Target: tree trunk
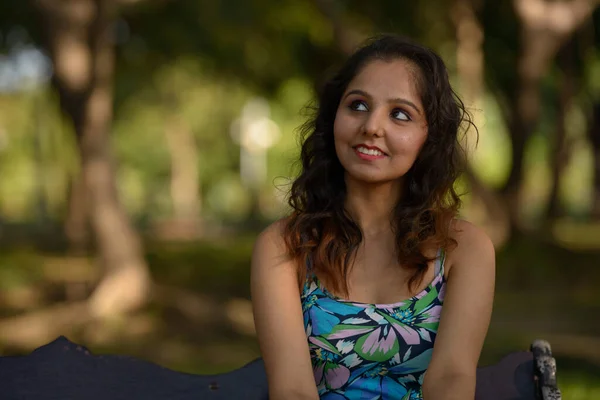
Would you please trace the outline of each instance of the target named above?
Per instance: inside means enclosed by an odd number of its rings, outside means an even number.
[[[561,50],[558,56],[558,63],[562,73],[559,83],[559,89],[558,104],[556,118],[556,133],[552,144],[551,163],[551,188],[546,211],[546,220],[549,222],[554,219],[558,218],[561,214],[560,200],[559,196],[561,179],[563,172],[569,161],[571,147],[567,141],[566,134],[566,117],[572,103],[575,91],[574,50],[574,45],[571,39]]]
[[[541,103],[539,93],[540,83],[550,64],[557,43],[551,35],[544,36],[544,32],[532,28],[525,24],[522,33],[522,46],[521,53],[518,63],[518,83],[515,101],[513,102],[512,119],[509,124],[509,131],[511,138],[512,163],[508,178],[501,191],[505,199],[509,213],[510,224],[513,231],[520,231],[522,226],[520,212],[521,206],[520,202],[524,177],[523,171],[525,150],[526,144],[534,132],[540,116]]]
[[[484,55],[483,51],[484,31],[477,17],[477,12],[480,2],[477,0],[455,0],[451,11],[452,17],[456,31],[456,61],[460,84],[460,91],[467,107],[471,109],[477,126],[480,126],[482,107],[484,91]]]
[[[87,252],[90,241],[90,232],[88,210],[89,194],[81,173],[71,177],[68,196],[68,206],[64,224],[64,228],[68,246],[68,252],[75,255],[82,255]]]
[[[47,227],[49,219],[48,207],[45,180],[45,162],[43,152],[43,140],[45,124],[42,103],[43,100],[39,94],[34,94],[34,113],[33,118],[35,122],[33,135],[34,139],[35,182],[36,186],[36,224],[38,229],[43,232]]]
[[[186,121],[175,115],[176,111],[172,110],[174,114],[168,121],[165,131],[168,146],[171,158],[171,173],[170,188],[174,220],[178,237],[183,238],[195,238],[199,232],[199,221],[201,205],[198,164],[198,148],[193,133]]]
[[[90,309],[93,315],[100,317],[122,313],[139,307],[147,300],[150,281],[148,270],[143,258],[140,240],[118,199],[114,166],[110,151],[109,134],[111,130],[113,98],[112,90],[114,67],[114,42],[111,36],[111,29],[116,11],[116,2],[108,0],[66,0],[62,1],[38,0],[37,5],[46,29],[48,45],[54,65],[54,83],[59,92],[63,109],[72,118],[80,152],[81,172],[89,201],[89,214],[91,225],[104,271],[104,276],[89,299]]]
[[[567,2],[557,2],[545,0],[513,0],[516,13],[521,23],[521,54],[518,63],[518,84],[509,127],[511,137],[512,163],[509,176],[502,190],[504,196],[507,203],[512,227],[517,231],[521,230],[520,216],[519,212],[523,178],[523,169],[525,146],[536,128],[540,114],[540,100],[539,91],[540,83],[561,46],[591,14],[596,5],[596,0],[574,0]]]
[[[591,123],[587,133],[592,146],[593,156],[593,170],[592,213],[592,217],[597,220],[600,220],[600,103],[598,100],[594,105],[592,114]]]

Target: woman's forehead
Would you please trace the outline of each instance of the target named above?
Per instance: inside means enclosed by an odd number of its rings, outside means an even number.
[[[374,97],[381,97],[392,98],[403,97],[420,104],[419,81],[419,71],[417,66],[412,61],[401,59],[397,59],[392,61],[376,60],[370,62],[364,66],[350,82],[346,89],[346,93],[357,89],[367,93]]]

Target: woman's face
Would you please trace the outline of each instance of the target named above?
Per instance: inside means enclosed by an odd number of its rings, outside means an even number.
[[[336,153],[346,172],[346,178],[366,183],[400,182],[402,178],[414,163],[427,137],[428,130],[424,108],[421,101],[417,86],[418,68],[409,61],[403,60],[386,61],[376,60],[366,65],[349,84],[340,101],[334,124],[334,137]]]

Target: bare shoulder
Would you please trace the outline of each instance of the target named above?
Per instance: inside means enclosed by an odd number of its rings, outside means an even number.
[[[286,252],[284,236],[284,232],[286,223],[286,219],[281,219],[274,222],[267,227],[257,236],[254,247],[253,256],[276,256],[274,255],[284,256]]]
[[[457,219],[453,221],[450,232],[451,237],[456,240],[457,246],[448,252],[449,267],[451,268],[456,265],[492,265],[493,268],[495,256],[495,251],[494,246],[490,238],[483,229],[465,220]]]
[[[287,221],[286,219],[281,219],[274,222],[263,230],[256,238],[252,255],[252,267],[253,273],[259,275],[272,272],[275,267],[285,267],[284,269],[295,269],[294,265],[289,256],[285,242],[284,235],[285,228]]]

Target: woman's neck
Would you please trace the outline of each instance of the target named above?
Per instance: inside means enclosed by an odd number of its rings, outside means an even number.
[[[363,185],[350,184],[350,186],[347,181],[345,208],[356,221],[359,225],[365,236],[378,236],[386,232],[391,232],[391,219],[394,208],[400,197],[399,184],[393,184]]]

